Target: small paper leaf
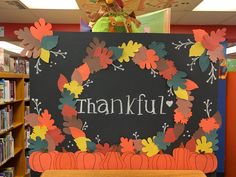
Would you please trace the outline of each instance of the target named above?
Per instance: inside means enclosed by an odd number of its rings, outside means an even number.
[[[200,29],[196,29],[194,30],[193,31],[194,37],[196,42],[202,42],[203,39],[203,35],[204,36],[208,34],[205,30]]]
[[[191,152],[195,152],[196,150],[196,143],[194,138],[191,138],[186,144],[185,148],[191,151]]]
[[[87,143],[87,148],[90,152],[94,152],[96,149],[96,144],[93,142],[89,141],[85,142]]]
[[[58,42],[58,36],[45,36],[44,38],[43,36],[41,43],[41,47],[45,49],[46,50],[50,50],[56,47],[56,46]]]
[[[112,59],[113,61],[117,60],[121,57],[123,53],[123,49],[122,48],[114,47],[109,47],[109,50],[113,52]]]
[[[40,57],[44,62],[49,63],[50,56],[50,52],[49,51],[42,48],[41,47],[41,52]]]
[[[181,99],[188,100],[188,95],[187,91],[179,87],[178,88],[177,90],[174,90],[175,95],[179,98]]]
[[[62,92],[64,88],[64,86],[67,82],[68,84],[68,81],[66,77],[62,74],[60,74],[57,84],[58,85],[58,89]]]
[[[64,104],[63,107],[62,111],[62,115],[65,117],[72,117],[77,115],[77,111],[73,108],[70,106],[66,104]]]
[[[33,127],[39,125],[39,123],[38,119],[39,115],[35,113],[31,113],[25,116],[26,123],[29,123],[31,127]]]
[[[70,130],[73,137],[74,138],[82,137],[86,137],[85,133],[81,130],[77,128],[73,127],[69,127]]]
[[[165,134],[164,141],[164,142],[171,143],[175,141],[176,141],[175,133],[174,132],[174,128],[168,128]]]
[[[204,53],[205,49],[200,42],[196,42],[195,44],[191,46],[189,54],[190,57],[196,57],[200,56]]]
[[[197,84],[191,80],[187,79],[186,80],[185,84],[186,86],[186,90],[191,91],[191,90],[195,90],[195,89],[199,88]]]
[[[208,56],[206,55],[204,55],[200,57],[199,60],[199,65],[201,69],[202,72],[205,72],[209,66],[210,65],[210,61]]]

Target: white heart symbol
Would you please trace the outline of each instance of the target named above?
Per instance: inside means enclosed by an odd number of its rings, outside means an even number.
[[[170,107],[173,105],[173,101],[166,101],[167,106]]]

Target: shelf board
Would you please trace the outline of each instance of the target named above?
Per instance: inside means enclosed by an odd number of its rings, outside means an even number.
[[[15,156],[23,150],[23,148],[17,147],[15,147],[14,152],[14,156]]]
[[[19,102],[24,101],[21,99],[17,99],[19,100],[16,100],[8,102],[0,103],[0,106],[6,105]]]
[[[23,74],[24,79],[29,79],[29,74]]]
[[[0,135],[3,135],[14,129],[18,128],[20,126],[24,124],[21,122],[17,122],[19,123],[13,123],[13,126],[8,129],[1,131],[0,130]]]
[[[28,98],[24,99],[25,102],[29,102],[30,100],[30,98]]]
[[[5,78],[3,79],[7,78],[5,79],[10,78],[23,78],[24,77],[22,73],[18,73],[4,72],[0,72],[0,78]]]

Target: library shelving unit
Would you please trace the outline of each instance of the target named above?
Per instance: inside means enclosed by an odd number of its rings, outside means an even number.
[[[24,90],[24,83],[26,79],[29,79],[29,75],[18,73],[16,73],[0,72],[0,79],[4,79],[17,81],[16,82],[16,99],[13,101],[1,104],[0,103],[0,108],[10,104],[11,105],[13,106],[13,126],[8,129],[4,131],[0,131],[0,135],[1,139],[3,137],[11,131],[14,139],[14,156],[4,161],[5,162],[0,165],[0,168],[14,167],[15,169],[15,176],[18,177],[23,177],[27,175],[26,165],[25,150],[25,129],[24,112],[25,107]]]

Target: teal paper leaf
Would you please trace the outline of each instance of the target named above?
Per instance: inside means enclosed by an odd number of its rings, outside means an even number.
[[[185,77],[188,75],[184,72],[180,71],[179,70],[176,74],[176,75],[173,76],[172,80],[168,80],[167,83],[167,85],[175,90],[179,89],[177,88],[179,87],[183,89],[187,88],[186,87],[185,83],[186,81]]]
[[[160,58],[164,58],[167,54],[167,51],[163,49],[165,49],[165,44],[161,42],[160,43],[154,42],[153,42],[148,46],[150,50],[151,49],[152,49],[156,51],[156,55],[160,57]]]
[[[36,141],[32,140],[34,139],[29,139],[28,142],[30,143],[29,147],[30,151],[29,152],[30,154],[36,151],[45,152],[47,151],[48,146],[48,142],[45,140],[41,140],[41,139],[40,137],[36,137]]]
[[[219,141],[217,138],[218,138],[217,130],[214,130],[210,132],[211,133],[206,134],[207,141],[213,142],[212,143],[212,147],[213,151],[216,151],[220,148],[216,145],[220,142]]]
[[[96,149],[96,144],[94,142],[88,141],[87,142],[87,148],[90,152],[94,152]]]
[[[203,56],[200,56],[199,61],[199,65],[201,69],[202,72],[205,72],[209,66],[210,65],[210,61],[209,56],[205,55],[201,55]]]
[[[114,47],[109,47],[109,50],[113,52],[112,59],[113,61],[117,60],[121,57],[123,53],[123,49],[122,48]]]
[[[58,42],[58,36],[47,36],[43,37],[43,38],[41,42],[41,47],[47,50],[51,50],[51,49],[55,48]]]
[[[163,132],[158,132],[156,137],[154,138],[153,142],[157,145],[159,149],[166,150],[167,148],[170,144],[171,143],[168,143],[164,142],[165,133]]]
[[[71,107],[75,109],[76,101],[74,98],[74,94],[70,94],[70,93],[71,92],[66,89],[64,89],[61,95],[62,95],[62,98],[59,99],[60,103],[61,103],[58,107],[61,111],[64,105],[65,104],[66,104]]]

